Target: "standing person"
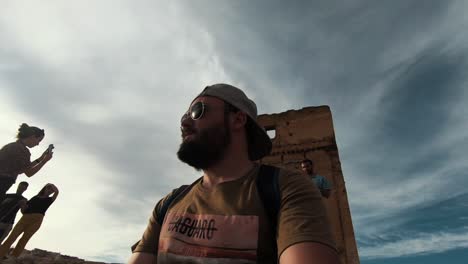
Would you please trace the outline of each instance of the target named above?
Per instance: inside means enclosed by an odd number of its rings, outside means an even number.
[[[311,181],[293,171],[279,170],[278,179],[280,194],[280,210],[275,219],[268,218],[266,208],[260,199],[256,181],[261,167],[256,161],[268,155],[272,147],[272,142],[262,126],[257,121],[257,109],[255,103],[247,97],[242,90],[227,84],[216,84],[207,87],[193,100],[187,113],[183,115],[181,122],[182,143],[177,153],[179,159],[199,171],[203,171],[203,176],[191,185],[189,189],[166,207],[162,205],[172,196],[167,196],[158,202],[150,217],[148,225],[141,239],[135,246],[128,264],[205,263],[270,263],[295,264],[304,263],[339,264],[338,257],[321,197]],[[275,227],[276,234],[270,231],[269,227],[273,220],[278,223]],[[162,206],[167,209],[166,217],[161,217]]]
[[[6,256],[11,246],[19,236],[23,233],[21,238],[16,245],[11,255],[17,257],[21,254],[29,240],[41,226],[45,213],[50,206],[56,199],[59,193],[59,191],[55,185],[49,183],[44,186],[39,193],[28,201],[24,210],[23,216],[14,227],[11,233],[5,241],[0,247],[0,259]]]
[[[20,127],[17,134],[17,140],[4,146],[0,150],[0,202],[7,191],[16,181],[18,175],[23,173],[30,177],[36,174],[52,157],[52,152],[46,150],[39,158],[32,162],[31,161],[31,154],[28,148],[32,148],[38,145],[44,139],[44,130],[36,127],[31,126],[31,127],[24,123]]]
[[[0,245],[12,229],[17,212],[21,209],[21,211],[23,214],[25,209],[27,200],[22,194],[26,191],[28,187],[28,183],[23,181],[19,183],[17,189],[16,193],[8,193],[0,204]]]
[[[312,180],[320,191],[321,195],[326,198],[329,198],[331,190],[331,185],[329,181],[324,177],[320,175],[317,174],[314,169],[314,165],[311,159],[305,159],[301,161],[301,168],[304,173]]]

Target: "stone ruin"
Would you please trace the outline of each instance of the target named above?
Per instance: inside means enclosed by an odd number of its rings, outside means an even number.
[[[274,165],[294,170],[300,170],[300,162],[305,158],[311,159],[314,163],[315,171],[329,180],[332,184],[332,190],[329,198],[324,201],[334,235],[341,263],[346,264],[359,264],[359,258],[353,228],[347,194],[337,147],[330,108],[325,106],[307,107],[300,110],[291,110],[277,114],[265,114],[259,116],[259,121],[266,129],[273,141],[273,149],[270,155],[262,159],[262,163]]]
[[[11,258],[6,260],[0,260],[0,263],[5,264],[107,264],[103,262],[98,262],[88,261],[75,257],[64,255],[62,255],[59,253],[38,249],[34,249],[30,251],[25,249],[22,254],[18,258],[14,259]]]

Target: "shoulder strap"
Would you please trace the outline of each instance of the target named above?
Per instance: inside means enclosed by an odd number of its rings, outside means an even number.
[[[178,188],[174,189],[174,190],[171,195],[167,197],[167,198],[162,204],[160,208],[156,213],[157,217],[157,221],[160,226],[162,226],[165,216],[169,207],[176,199],[177,198],[181,198],[191,189],[192,185],[183,185]]]
[[[260,169],[259,174],[256,180],[256,186],[261,200],[263,204],[267,214],[270,225],[270,230],[277,238],[277,233],[278,217],[280,209],[281,197],[279,186],[279,182],[278,178],[280,169],[276,167],[267,165],[261,165]],[[274,252],[277,257],[277,244],[275,240],[274,247]]]
[[[202,180],[202,177],[199,178],[191,184],[189,185],[183,185],[173,191],[173,192],[163,203],[158,211],[156,212],[157,216],[157,221],[160,226],[162,226],[167,211],[173,202],[179,199],[184,197],[194,186]]]
[[[161,227],[162,225],[167,211],[172,203],[178,199],[184,197],[190,190],[195,184],[199,182],[201,178],[194,182],[190,185],[183,185],[178,188],[174,189],[173,191],[162,204],[159,210],[156,211],[157,218],[157,222]],[[131,250],[133,253],[140,241],[139,239],[138,241],[131,246]]]

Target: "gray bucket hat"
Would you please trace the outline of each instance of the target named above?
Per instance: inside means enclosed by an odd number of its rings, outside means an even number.
[[[251,121],[252,126],[247,126],[248,141],[249,145],[248,147],[249,159],[253,161],[258,160],[269,154],[272,148],[272,141],[266,132],[264,127],[259,124],[257,120],[257,108],[255,102],[248,98],[244,92],[238,88],[228,84],[221,83],[205,87],[205,88],[196,98],[203,96],[210,96],[218,98],[232,105],[241,111],[247,114]]]

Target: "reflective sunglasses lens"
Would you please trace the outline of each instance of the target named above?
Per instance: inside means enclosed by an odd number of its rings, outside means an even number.
[[[202,117],[204,109],[202,102],[197,102],[191,107],[190,112],[191,118],[194,120],[196,120]]]

